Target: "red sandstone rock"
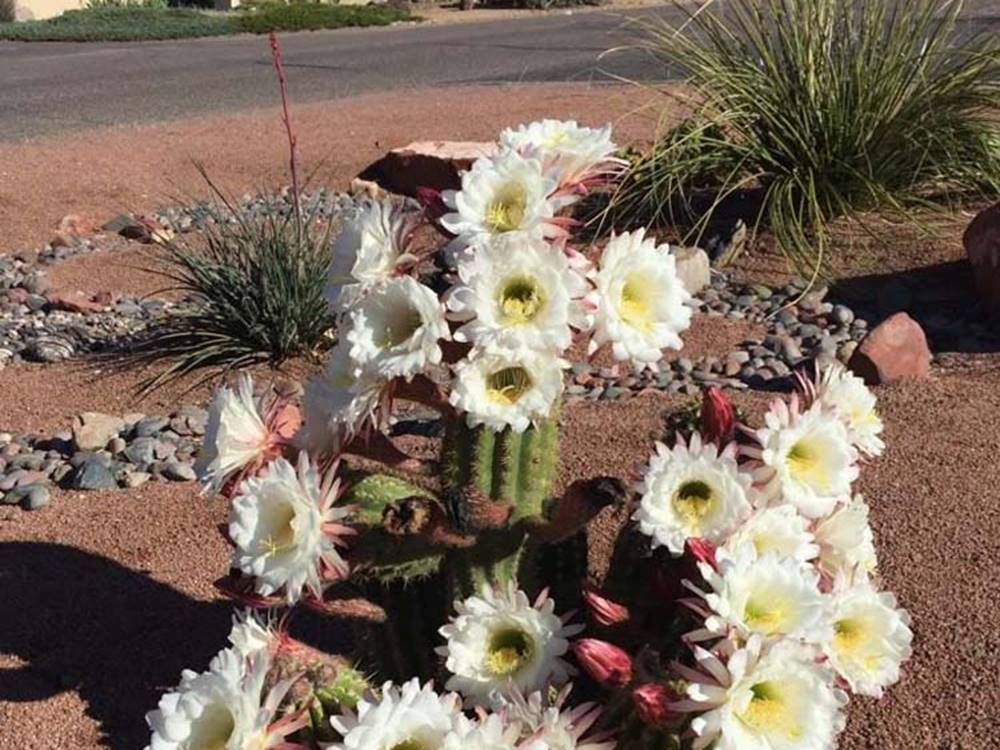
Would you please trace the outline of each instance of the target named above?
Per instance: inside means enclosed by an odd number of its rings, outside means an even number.
[[[110,293],[100,293],[92,297],[80,291],[53,291],[46,293],[45,298],[52,309],[78,313],[104,310],[111,301]]]
[[[416,197],[418,188],[427,187],[439,190],[460,188],[460,172],[469,168],[476,159],[494,154],[496,150],[496,144],[484,142],[441,141],[414,142],[393,150],[358,174],[358,179],[376,183],[384,189],[396,193]]]
[[[848,363],[848,367],[870,385],[892,383],[904,378],[923,378],[928,375],[931,355],[925,335],[920,325],[905,313],[901,312],[889,317],[870,332],[857,348]]]
[[[989,306],[994,313],[1000,314],[1000,203],[980,212],[968,226],[963,236],[963,243],[972,268],[976,288],[981,300]]]

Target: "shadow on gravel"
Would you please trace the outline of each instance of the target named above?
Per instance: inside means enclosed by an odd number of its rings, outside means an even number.
[[[136,750],[150,741],[143,715],[157,704],[161,690],[176,684],[183,668],[204,668],[216,651],[225,644],[233,609],[228,602],[202,602],[106,558],[60,544],[13,542],[0,544],[0,653],[13,654],[28,663],[19,669],[0,669],[0,702],[24,702],[42,700],[65,690],[75,690],[87,704],[88,714],[100,724],[106,746],[115,750]]]
[[[11,654],[26,662],[22,668],[0,669],[0,702],[24,703],[43,700],[66,690],[75,690],[86,703],[88,715],[100,724],[104,745],[112,750],[135,750],[146,746],[150,738],[144,715],[156,706],[162,693],[178,683],[182,669],[204,670],[215,653],[226,646],[235,605],[227,600],[202,602],[114,561],[66,545],[31,542],[0,542],[0,654]],[[350,630],[319,614],[298,611],[289,623],[291,635],[326,652],[342,652],[350,648]]]
[[[939,352],[984,353],[1000,351],[1000,333],[990,321],[990,314],[978,301],[971,268],[966,260],[939,263],[911,269],[844,279],[831,286],[829,300],[845,303],[873,326],[896,312],[905,312],[920,324],[927,335],[932,351]]]

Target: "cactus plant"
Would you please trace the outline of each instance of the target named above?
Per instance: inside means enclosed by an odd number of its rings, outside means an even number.
[[[412,675],[431,678],[437,669],[431,655],[440,640],[436,630],[446,619],[453,602],[476,593],[484,586],[504,587],[514,581],[533,596],[546,586],[565,595],[561,603],[572,607],[587,565],[583,526],[605,505],[622,500],[625,488],[610,480],[576,487],[562,498],[553,498],[558,436],[558,420],[550,417],[520,433],[508,429],[496,432],[482,426],[469,427],[462,418],[448,422],[440,454],[440,485],[436,493],[405,479],[387,474],[367,474],[355,481],[344,500],[357,508],[356,516],[362,523],[355,568],[364,581],[364,595],[394,617],[380,622],[362,621],[356,629],[365,659],[378,673],[398,679]]]
[[[356,648],[351,657],[322,657],[246,617],[206,673],[185,673],[180,685],[150,717],[154,747],[445,748],[460,746],[585,750],[644,749],[718,745],[832,747],[841,719],[841,682],[873,695],[894,680],[912,639],[906,615],[868,578],[875,561],[864,499],[850,496],[858,449],[877,455],[882,445],[873,396],[857,378],[836,370],[802,391],[808,407],[777,401],[756,432],[736,423],[740,414],[718,389],[667,422],[673,445],[657,444],[635,494],[610,476],[557,482],[558,413],[572,344],[591,332],[590,345],[639,368],[656,365],[691,320],[672,255],[641,231],[612,238],[595,265],[566,244],[567,217],[554,214],[591,187],[609,153],[606,132],[546,121],[504,134],[505,152],[462,176],[464,197],[442,196],[453,212],[431,214],[453,236],[454,268],[432,270],[407,241],[410,223],[389,200],[370,204],[342,233],[331,272],[340,338],[323,374],[304,388],[301,430],[287,435],[290,393],[255,400],[251,384],[219,391],[208,423],[203,482],[233,497],[228,533],[235,555],[223,589],[256,607],[309,607],[353,622]],[[436,410],[443,433],[434,462],[426,445],[411,455],[393,435],[397,400]],[[866,627],[877,622],[878,658],[859,662],[840,633]],[[611,564],[591,573],[590,551],[612,545]],[[585,628],[570,609],[580,603],[589,609],[595,632],[574,641]],[[571,705],[573,663],[582,668]],[[609,504],[608,524],[589,523]],[[439,694],[428,678],[441,677],[448,694]],[[604,544],[594,545],[589,531],[600,530]]]

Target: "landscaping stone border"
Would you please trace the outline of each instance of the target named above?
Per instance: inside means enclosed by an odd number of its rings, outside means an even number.
[[[84,413],[74,420],[73,429],[50,435],[0,433],[0,504],[18,505],[27,510],[34,510],[48,504],[52,486],[81,490],[101,490],[138,487],[149,481],[192,481],[196,478],[193,465],[207,418],[207,411],[201,407],[183,406],[168,417],[135,413],[120,417],[98,413]]]

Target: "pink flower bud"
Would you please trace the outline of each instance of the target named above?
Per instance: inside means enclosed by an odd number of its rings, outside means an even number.
[[[731,403],[718,386],[710,386],[704,392],[702,404],[700,432],[704,440],[722,446],[731,441],[734,435],[736,421],[733,407]]]
[[[589,583],[585,583],[582,594],[584,602],[592,618],[600,625],[609,626],[627,621],[630,616],[629,610],[624,606],[604,597],[593,587]]]
[[[615,645],[596,639],[586,639],[578,639],[572,644],[572,648],[578,662],[589,675],[600,684],[612,687],[623,687],[631,681],[632,673],[632,664],[631,659],[625,651]]]
[[[717,569],[716,552],[716,547],[712,543],[705,539],[699,539],[690,538],[685,541],[685,550],[686,554],[694,558],[696,561],[709,564],[713,569]]]
[[[678,700],[679,696],[666,686],[656,683],[646,683],[633,688],[632,695],[636,712],[642,721],[653,726],[663,726],[671,722],[678,714],[670,709],[672,703]]]

